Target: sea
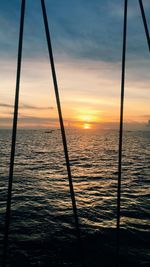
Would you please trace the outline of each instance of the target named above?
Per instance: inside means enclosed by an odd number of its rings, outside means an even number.
[[[83,266],[87,267],[114,266],[150,266],[150,131],[124,131],[123,140],[121,199],[120,236],[119,254],[116,249],[117,232],[116,228],[117,208],[118,151],[118,130],[67,129],[66,131],[72,176],[76,200],[80,231],[80,244],[78,239],[72,207],[67,173],[60,129],[40,130],[30,130],[20,129],[17,133],[17,137],[12,194],[12,200],[8,250],[7,257],[7,266],[13,267],[22,266],[20,267],[41,266],[45,267],[68,266],[78,267]],[[11,139],[11,131],[2,129],[0,133],[0,253],[2,257],[3,251],[4,226],[10,157]]]

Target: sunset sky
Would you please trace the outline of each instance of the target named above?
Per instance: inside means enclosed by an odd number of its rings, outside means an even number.
[[[55,61],[63,113],[66,126],[75,126],[90,125],[94,128],[98,128],[102,126],[113,127],[118,123],[119,117],[119,109],[122,45],[123,11],[124,1],[111,0],[47,0],[46,3]],[[25,19],[22,70],[21,74],[20,95],[19,122],[20,127],[46,127],[58,125],[58,118],[47,48],[40,2],[40,0],[33,1],[27,0]],[[136,127],[145,125],[150,118],[150,57],[140,11],[137,0],[129,1],[128,22],[127,51],[125,98],[125,122]],[[0,128],[9,128],[12,124],[12,116],[14,100],[16,76],[16,70],[20,9],[20,0],[7,0],[5,1],[0,1]],[[150,0],[143,0],[148,23],[150,29]]]

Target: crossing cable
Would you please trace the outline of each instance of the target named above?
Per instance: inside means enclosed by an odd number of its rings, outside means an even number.
[[[123,125],[124,101],[124,97],[125,79],[125,73],[126,55],[126,44],[127,26],[127,16],[128,0],[125,0],[124,3],[124,16],[123,35],[123,40],[122,59],[122,67],[121,86],[121,94],[120,113],[120,117],[119,136],[119,151],[118,170],[118,179],[117,198],[117,243],[116,247],[117,251],[117,256],[119,259],[120,245],[120,211],[121,193],[121,187],[122,169],[122,152],[123,134]]]
[[[142,0],[139,0],[139,3],[142,16],[144,27],[147,39],[148,47],[150,52],[150,36],[147,23],[146,17],[144,9]]]
[[[12,190],[13,181],[14,161],[15,156],[16,140],[17,129],[18,113],[19,98],[20,80],[21,68],[22,52],[23,36],[24,24],[25,8],[25,4],[26,0],[22,0],[21,7],[20,27],[19,37],[18,52],[17,68],[16,81],[16,91],[15,95],[14,112],[13,123],[12,134],[11,153],[10,157],[9,176],[8,187],[7,200],[6,209],[5,220],[4,239],[4,246],[2,262],[2,266],[5,267],[6,265],[7,258],[8,242],[8,237],[10,225],[11,210]]]
[[[44,0],[41,0],[41,4],[42,8],[44,23],[46,36],[48,49],[50,62],[53,80],[54,88],[56,99],[57,106],[59,118],[60,125],[62,138],[64,150],[65,157],[67,170],[69,183],[71,197],[72,205],[74,216],[75,223],[76,229],[77,237],[79,244],[79,249],[82,265],[82,266],[86,266],[85,265],[83,258],[83,250],[81,242],[81,237],[79,223],[77,211],[76,201],[75,196],[73,184],[71,171],[70,164],[69,156],[68,152],[67,141],[65,130],[62,113],[60,100],[59,91],[57,80],[57,78],[54,61],[53,52],[52,47],[50,34],[48,22],[46,9]]]

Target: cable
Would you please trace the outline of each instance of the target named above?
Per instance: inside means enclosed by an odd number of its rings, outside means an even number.
[[[124,96],[125,78],[125,73],[126,55],[126,44],[127,26],[127,14],[128,0],[125,0],[124,5],[124,17],[123,36],[123,40],[122,59],[122,68],[121,87],[121,94],[120,113],[120,120],[119,139],[119,152],[118,171],[118,180],[117,199],[117,247],[116,245],[117,251],[117,256],[119,259],[120,245],[120,210],[121,192],[121,186],[122,168],[122,150],[123,132],[123,121],[124,103]]]
[[[147,39],[148,47],[150,52],[150,37],[147,23],[145,14],[142,0],[139,0],[139,3],[142,16],[144,27]]]
[[[59,118],[60,125],[62,138],[64,150],[65,157],[67,170],[69,182],[70,191],[74,216],[75,223],[76,227],[77,236],[79,244],[81,260],[82,260],[82,265],[85,266],[84,263],[82,250],[81,239],[77,210],[76,202],[73,184],[71,171],[69,157],[68,151],[67,142],[64,125],[62,113],[58,87],[57,78],[56,74],[54,61],[50,35],[48,22],[45,4],[45,0],[41,0],[41,3],[43,15],[46,36],[48,48],[50,62],[52,74],[54,87],[57,105]]]
[[[17,125],[18,115],[19,95],[20,81],[21,67],[22,53],[23,33],[24,25],[25,5],[25,0],[22,0],[21,8],[20,27],[19,37],[18,52],[17,70],[16,81],[16,90],[14,108],[14,112],[13,123],[12,134],[11,153],[10,159],[9,176],[8,188],[7,201],[5,218],[4,247],[2,262],[2,266],[5,267],[6,265],[8,245],[8,237],[10,225],[11,206],[12,192],[13,177],[14,165],[15,152],[16,142]]]

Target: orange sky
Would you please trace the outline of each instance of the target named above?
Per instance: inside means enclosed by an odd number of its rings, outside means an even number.
[[[79,126],[88,123],[95,126],[102,123],[108,123],[117,122],[119,118],[120,76],[120,64],[97,62],[85,60],[86,61],[77,60],[71,61],[67,58],[63,58],[61,62],[57,62],[56,66],[63,113],[66,125],[73,126]],[[42,59],[41,62],[33,61],[24,61],[22,67],[22,73],[20,91],[20,109],[19,111],[20,125],[27,127],[41,127],[58,126],[58,121],[57,108],[56,106],[53,85],[50,72],[49,64],[48,60]],[[125,92],[125,121],[135,123],[147,123],[149,112],[149,99],[145,97],[147,90],[149,81],[143,82],[141,76],[141,81],[137,82],[129,77],[130,79],[126,81]],[[1,105],[0,116],[2,120],[1,126],[6,127],[11,124],[8,118],[12,118],[15,82],[15,71],[16,65],[15,61],[12,61],[7,72],[6,73],[7,63],[5,61],[1,67],[3,78],[1,84],[1,92],[3,101],[0,102],[6,105]]]
[[[123,17],[123,11],[124,5],[123,1],[98,0],[86,1],[77,0],[79,1],[53,1],[53,5],[48,0],[46,5],[57,75],[63,114],[65,125],[84,127],[85,124],[90,124],[91,128],[112,127],[118,123],[119,119],[120,92],[122,45]],[[42,15],[40,1],[27,1],[24,32],[20,94],[19,123],[19,127],[51,127],[58,126],[58,117],[50,68]],[[139,7],[138,1],[129,1],[128,16],[126,70],[124,121],[131,125],[146,125],[150,117],[150,73],[149,75],[150,64],[148,47]],[[20,1],[16,1],[12,4],[7,1],[0,1],[0,19],[2,27],[0,29],[0,128],[11,127],[15,90],[18,41],[20,10]],[[147,19],[149,24],[149,19],[150,1],[146,0],[144,4]]]

